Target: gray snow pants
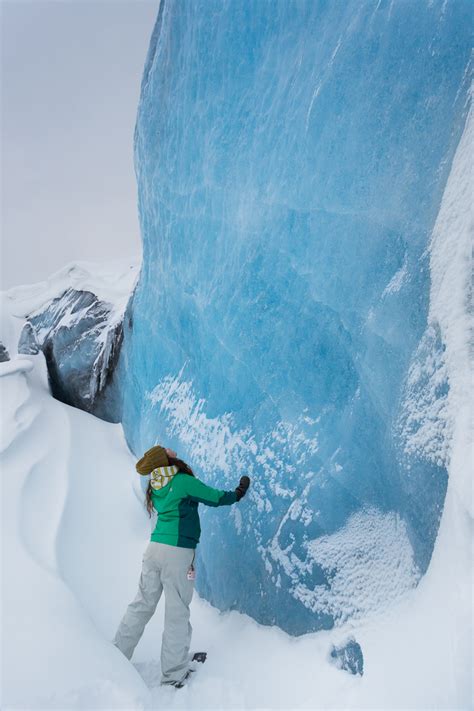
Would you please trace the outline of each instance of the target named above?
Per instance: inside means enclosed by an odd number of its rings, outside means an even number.
[[[134,650],[140,639],[147,623],[152,616],[163,591],[165,595],[165,617],[161,651],[161,683],[170,683],[183,680],[189,670],[189,650],[192,632],[189,607],[194,589],[194,581],[187,578],[187,573],[194,558],[195,550],[154,542],[150,542],[143,555],[142,570],[137,595],[129,605],[115,635],[113,642],[128,659],[132,657]]]

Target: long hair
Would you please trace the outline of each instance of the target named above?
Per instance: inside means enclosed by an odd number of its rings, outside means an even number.
[[[195,476],[193,471],[191,467],[182,460],[174,457],[168,456],[169,466],[177,466],[180,473],[184,473],[191,476]],[[146,497],[146,508],[150,518],[151,518],[154,508],[152,497],[152,487],[150,481],[147,488]]]

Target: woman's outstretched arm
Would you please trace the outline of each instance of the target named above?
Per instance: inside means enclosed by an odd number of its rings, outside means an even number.
[[[242,489],[242,480],[240,485],[233,491],[224,491],[208,486],[195,477],[187,476],[183,483],[187,494],[192,500],[211,506],[215,506],[230,505],[238,501],[245,494],[248,487],[244,484]],[[242,479],[247,479],[250,484],[248,477],[243,477]]]

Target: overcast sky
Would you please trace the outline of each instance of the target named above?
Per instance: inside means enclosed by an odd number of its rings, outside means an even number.
[[[137,215],[135,178],[133,170],[133,133],[142,72],[159,0],[1,0],[2,62],[1,68],[2,144],[2,288],[41,280],[73,259],[104,260],[141,253]]]

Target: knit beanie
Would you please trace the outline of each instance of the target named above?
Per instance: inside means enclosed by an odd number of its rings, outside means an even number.
[[[159,467],[169,466],[168,456],[165,449],[161,446],[157,445],[146,451],[141,459],[137,462],[136,467],[137,472],[142,475],[148,475],[155,469]]]

